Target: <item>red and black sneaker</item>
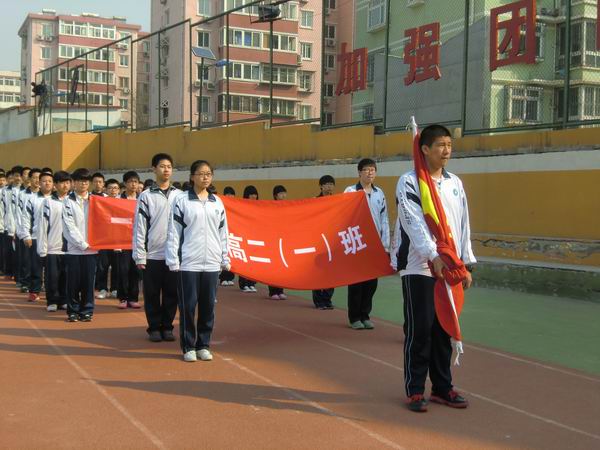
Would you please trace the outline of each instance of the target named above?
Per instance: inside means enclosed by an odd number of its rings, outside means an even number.
[[[455,408],[463,409],[468,407],[468,401],[457,392],[452,389],[445,394],[441,394],[432,392],[430,399],[432,402],[442,404],[450,407]]]
[[[408,398],[408,407],[410,411],[417,412],[427,412],[427,401],[422,394],[414,394]]]

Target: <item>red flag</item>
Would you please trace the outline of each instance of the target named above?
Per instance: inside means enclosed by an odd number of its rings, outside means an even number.
[[[311,199],[284,201],[254,201],[221,196],[226,208],[229,231],[230,256],[232,263],[232,271],[250,279],[285,288],[316,290],[348,285],[392,274],[389,258],[384,249],[372,218],[364,191]]]
[[[429,229],[436,241],[438,253],[448,268],[443,270],[443,279],[437,279],[434,292],[436,316],[442,327],[457,343],[457,354],[462,353],[462,337],[459,322],[459,318],[464,302],[464,293],[462,282],[466,279],[467,273],[464,263],[458,258],[451,230],[448,224],[442,203],[436,188],[427,168],[425,158],[419,146],[419,140],[420,136],[413,118],[413,129],[414,135],[413,156],[421,197],[421,201],[424,217]],[[433,275],[433,269],[431,263],[429,264]]]
[[[132,200],[91,195],[90,197],[88,227],[88,242],[91,248],[96,250],[105,249],[115,249],[128,250],[132,248],[133,221],[136,207],[136,201]]]

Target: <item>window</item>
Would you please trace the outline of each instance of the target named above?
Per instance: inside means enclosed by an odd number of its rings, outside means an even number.
[[[51,48],[49,47],[40,47],[41,51],[41,59],[51,59]]]
[[[129,102],[128,99],[121,99],[123,98],[119,99],[120,108],[123,110],[128,110],[128,106]]]
[[[330,112],[325,112],[323,115],[323,126],[332,126],[334,123],[334,113]]]
[[[83,23],[75,22],[73,28],[73,35],[78,36],[87,36],[88,32],[88,25],[87,23]]]
[[[279,6],[281,10],[281,14],[280,17],[284,19],[293,20],[297,20],[298,18],[298,8],[296,4],[292,3],[286,3],[279,5]]]
[[[324,93],[323,92],[324,97],[333,97],[334,95],[334,84],[332,83],[324,83],[323,87]]]
[[[336,35],[336,27],[333,25],[326,25],[325,30],[325,38],[334,39],[335,39]]]
[[[543,90],[540,88],[536,88],[521,86],[506,86],[507,98],[507,105],[506,118],[509,123],[535,123],[541,121],[541,98]]]
[[[60,34],[71,35],[73,34],[73,22],[68,22],[60,21],[59,24]]]
[[[328,53],[326,54],[325,55],[325,69],[327,70],[331,70],[335,69],[335,67],[336,55],[334,54]]]
[[[209,109],[210,101],[210,97],[204,96],[203,95],[201,99],[200,96],[196,97],[197,107],[197,112],[208,114],[210,113],[210,107]]]
[[[383,50],[378,50],[371,52],[368,54],[367,67],[367,82],[372,84],[375,80],[375,70],[377,54],[381,54]]]
[[[300,26],[304,28],[308,28],[312,29],[313,27],[314,13],[313,11],[301,11],[301,19]]]
[[[304,60],[311,60],[312,58],[312,50],[313,46],[312,43],[300,43],[301,54],[301,58]]]
[[[202,69],[202,64],[197,64],[197,75],[196,80],[201,80],[208,81],[209,79],[209,69],[210,68],[205,65]],[[203,68],[203,74],[201,73]]]
[[[129,55],[119,55],[119,65],[123,67],[128,67],[129,65]]]
[[[223,94],[218,96],[218,112],[226,111],[228,106],[230,111],[244,113],[259,113],[260,98],[251,96],[229,95],[229,101],[227,101],[227,95]]]
[[[386,24],[386,0],[370,0],[368,8],[368,31],[373,31],[382,27]]]
[[[598,87],[585,86],[581,88],[584,92],[583,101],[584,99],[583,108],[583,119],[594,119],[600,117],[600,88]]]
[[[130,79],[127,77],[119,77],[119,88],[129,88],[130,86]]]
[[[329,9],[336,9],[336,0],[326,0],[326,8]]]
[[[569,89],[569,102],[568,106],[569,116],[569,120],[580,120],[579,107],[580,103],[579,98],[579,88],[575,87]],[[556,120],[562,120],[564,116],[564,89],[560,88],[555,91],[555,102]]]
[[[273,115],[286,116],[295,116],[295,110],[296,102],[293,100],[273,99]],[[265,114],[270,113],[269,98],[261,98],[261,113]]]
[[[542,23],[536,23],[535,39],[536,43],[536,61],[543,61],[544,53],[544,47],[543,49],[545,30],[546,24]],[[526,47],[526,37],[525,26],[522,26],[520,37],[520,53],[525,53]]]
[[[587,20],[571,24],[571,39],[570,58],[571,68],[584,66],[585,67],[600,68],[600,53],[596,49],[596,25],[595,21]],[[559,24],[557,30],[556,46],[558,54],[556,60],[556,70],[559,71],[565,68],[566,28],[564,24]]]
[[[257,32],[243,30],[231,29],[230,27],[229,34],[229,44],[237,46],[259,48],[261,47],[261,33]],[[222,44],[225,45],[226,43],[224,37],[227,29],[223,29],[222,40]]]
[[[207,48],[210,47],[210,36],[209,32],[205,31],[198,31],[197,34],[198,39],[197,40],[197,44],[199,47],[203,47]]]
[[[312,73],[308,72],[301,71],[298,73],[299,83],[299,89],[303,91],[307,91],[308,92],[312,90],[312,80],[313,76]]]
[[[281,35],[273,34],[273,46],[274,50],[290,51],[295,52],[296,50],[296,37],[288,35]],[[265,43],[264,48],[270,48],[270,35],[265,33]]]
[[[283,67],[273,66],[273,82],[279,84],[296,84],[296,69]],[[263,68],[263,73],[262,80],[265,82],[270,82],[270,78],[271,74],[270,66],[266,65]]]
[[[53,36],[53,24],[51,23],[42,23],[41,26],[41,32],[42,36],[48,37],[49,36]]]
[[[260,66],[257,64],[245,63],[231,62],[229,65],[229,74],[230,78],[235,79],[246,81],[260,81]],[[227,69],[224,65],[223,70],[222,78],[227,78]]]
[[[211,10],[210,6],[211,0],[198,0],[197,15],[202,16],[211,16]]]
[[[301,120],[311,119],[312,117],[312,106],[310,105],[300,105],[299,118]]]

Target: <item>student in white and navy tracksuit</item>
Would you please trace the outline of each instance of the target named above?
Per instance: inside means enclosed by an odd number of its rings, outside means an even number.
[[[65,257],[66,242],[63,236],[63,222],[62,218],[64,202],[71,188],[71,175],[64,171],[57,171],[53,177],[55,190],[50,197],[43,200],[39,213],[36,234],[38,255],[45,261],[45,288],[48,312],[53,312],[59,309],[66,309],[67,299],[67,283]]]
[[[21,288],[21,292],[26,293],[29,291],[29,273],[30,263],[29,252],[24,243],[21,237],[22,223],[22,215],[26,200],[31,194],[29,177],[31,170],[29,167],[24,167],[21,173],[23,182],[15,200],[16,204],[15,217],[15,222],[16,226],[15,233],[16,241],[15,239],[16,252],[18,264],[18,276],[17,281]]]
[[[15,193],[20,191],[22,177],[21,176],[22,166],[16,166],[11,169],[12,175],[12,183],[6,187],[3,191],[4,219],[5,245],[7,270],[5,271],[7,276],[16,278],[18,272],[16,260],[16,248],[15,235],[16,231],[15,214],[16,207],[14,201]]]
[[[436,316],[434,302],[434,286],[436,281],[427,263],[432,263],[435,272],[440,277],[443,263],[437,252],[437,246],[424,218],[418,181],[414,169],[399,178],[396,191],[399,218],[394,248],[396,269],[400,271],[403,291],[405,324],[404,363],[405,388],[409,401],[409,409],[416,412],[426,411],[427,403],[424,397],[425,384],[428,373],[432,383],[431,401],[458,408],[467,407],[467,401],[453,389],[450,367],[452,351],[450,336],[443,330]],[[469,273],[476,262],[471,245],[467,199],[461,180],[444,169],[451,154],[451,135],[447,129],[439,125],[432,125],[422,130],[420,138],[421,148],[426,160],[429,172],[436,186],[456,248],[457,255],[465,264]],[[463,284],[465,290],[471,286],[471,273]]]
[[[47,173],[42,174],[40,169],[32,169],[30,173],[31,187],[30,186],[31,193],[26,199],[22,214],[20,236],[29,254],[29,301],[35,301],[39,299],[39,295],[42,283],[43,263],[37,252],[37,241],[36,236],[39,214],[43,200],[51,195],[53,187],[53,178],[51,174]]]
[[[367,197],[371,215],[385,251],[389,253],[390,241],[390,234],[386,200],[383,190],[373,185],[376,175],[377,167],[374,160],[366,158],[360,161],[358,165],[359,182],[355,185],[347,187],[344,192],[352,192],[363,191]],[[372,309],[372,301],[378,285],[378,279],[373,279],[348,286],[348,316],[350,327],[357,330],[362,329],[373,329],[374,326],[370,319],[370,313]]]
[[[225,208],[220,198],[207,190],[212,180],[212,168],[207,161],[196,161],[191,165],[190,176],[193,184],[191,189],[177,197],[173,205],[170,217],[166,251],[166,261],[171,271],[178,272],[178,293],[180,317],[180,341],[185,361],[195,361],[197,357],[203,360],[211,360],[212,356],[209,350],[211,337],[214,325],[214,312],[216,292],[220,270],[231,268],[228,253],[228,229]],[[196,308],[199,314],[196,319]]]
[[[0,169],[0,275],[4,274],[5,267],[4,254],[4,206],[2,200],[3,196],[3,192],[6,187],[8,181],[7,179],[7,175],[4,171],[4,169]]]
[[[67,270],[68,318],[70,322],[80,321],[87,322],[91,321],[94,311],[94,283],[95,279],[97,251],[90,249],[88,241],[89,195],[88,189],[91,179],[91,173],[86,169],[76,169],[72,175],[74,190],[66,198],[63,203],[63,235],[67,243],[65,258]]]
[[[138,268],[142,271],[144,306],[148,326],[146,331],[151,342],[174,341],[173,328],[173,323],[177,310],[177,278],[175,273],[171,272],[165,262],[165,253],[170,212],[176,197],[182,193],[170,184],[173,161],[170,155],[163,153],[158,153],[152,159],[152,166],[156,176],[155,183],[148,189],[142,192],[137,201],[134,219],[132,250],[132,256]]]

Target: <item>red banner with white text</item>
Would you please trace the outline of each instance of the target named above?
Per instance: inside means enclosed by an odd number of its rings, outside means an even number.
[[[132,246],[133,221],[136,205],[136,201],[132,200],[91,195],[90,197],[88,227],[88,242],[91,248],[96,250],[105,249],[113,249],[130,250]]]
[[[389,258],[384,249],[372,218],[364,191],[313,199],[282,201],[255,201],[222,196],[227,214],[232,271],[247,278],[283,288],[316,290],[348,285],[392,274]]]

